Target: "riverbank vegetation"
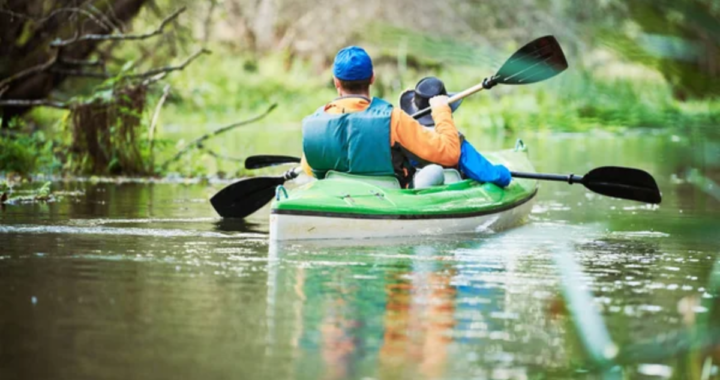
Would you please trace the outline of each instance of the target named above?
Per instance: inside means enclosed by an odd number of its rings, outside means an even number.
[[[18,47],[6,53],[20,57],[44,53],[36,72],[5,62],[0,65],[0,105],[4,103],[0,145],[0,172],[28,174],[139,175],[243,175],[242,158],[259,153],[300,153],[300,119],[335,96],[329,67],[336,49],[348,44],[361,44],[374,56],[377,81],[373,94],[397,103],[400,92],[427,75],[440,76],[450,91],[460,91],[491,75],[516,48],[542,34],[555,34],[568,55],[570,69],[550,81],[529,86],[501,86],[466,99],[455,117],[460,128],[475,142],[492,133],[515,135],[546,131],[580,132],[599,130],[615,132],[653,128],[683,129],[720,124],[720,36],[716,27],[720,11],[714,3],[702,0],[606,2],[578,7],[564,0],[540,4],[523,0],[524,7],[509,9],[508,5],[455,0],[440,12],[434,4],[419,4],[408,11],[403,1],[387,6],[373,0],[364,5],[335,4],[326,8],[312,2],[210,0],[203,2],[138,1],[117,2],[107,9],[87,3],[65,19],[92,25],[95,18],[113,26],[100,30],[54,29],[55,40],[32,41],[53,13],[40,1],[0,3],[0,18],[4,39],[14,38]],[[89,33],[144,37],[135,39],[102,40],[91,46],[78,43],[84,50],[56,65],[64,52],[51,46]],[[37,107],[9,107],[7,102],[20,99],[44,104]],[[348,17],[340,26],[331,16],[344,6]],[[28,92],[33,80],[47,82],[42,91]],[[213,131],[224,128],[222,136],[213,137]],[[20,53],[33,42],[37,49]],[[60,1],[54,10],[65,9]]]

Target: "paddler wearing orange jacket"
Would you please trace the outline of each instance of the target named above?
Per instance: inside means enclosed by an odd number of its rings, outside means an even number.
[[[339,97],[319,109],[313,114],[303,119],[303,152],[302,165],[306,174],[322,179],[329,170],[353,174],[371,176],[395,176],[403,187],[412,186],[412,180],[415,169],[408,161],[403,149],[428,162],[447,167],[457,166],[461,151],[461,145],[446,95],[435,96],[429,100],[435,125],[434,130],[427,129],[405,112],[382,99],[369,97],[369,89],[375,79],[371,59],[364,49],[356,46],[350,46],[338,51],[333,66],[333,80]],[[419,170],[432,170],[432,164]]]

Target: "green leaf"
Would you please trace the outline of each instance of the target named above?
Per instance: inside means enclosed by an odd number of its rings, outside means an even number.
[[[107,90],[97,91],[94,94],[94,98],[97,99],[101,100],[104,102],[108,102],[112,101],[113,97],[113,92],[112,88]]]
[[[43,186],[37,191],[37,195],[41,197],[46,197],[50,195],[51,190],[51,186],[52,182],[48,181],[46,182],[45,182]]]
[[[129,60],[131,61],[127,61],[122,67],[120,71],[122,73],[124,73],[132,69],[134,65],[134,60]]]

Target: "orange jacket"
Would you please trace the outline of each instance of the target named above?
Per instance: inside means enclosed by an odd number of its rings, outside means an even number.
[[[451,108],[447,106],[432,108],[432,116],[435,123],[435,130],[433,131],[425,128],[409,115],[399,108],[393,108],[391,116],[391,147],[397,143],[421,159],[448,167],[452,167],[458,164],[461,150],[459,137],[453,121]],[[324,109],[327,113],[336,114],[361,111],[367,108],[371,103],[363,97],[343,97],[327,104]],[[304,171],[312,177],[312,171],[303,154],[301,164]]]

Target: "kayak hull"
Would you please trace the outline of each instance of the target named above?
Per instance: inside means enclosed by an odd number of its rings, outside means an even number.
[[[537,181],[526,179],[514,179],[508,187],[502,188],[490,183],[481,184],[472,180],[464,180],[446,185],[423,189],[400,189],[393,178],[389,181],[343,175],[308,183],[290,191],[283,188],[277,189],[278,199],[273,202],[270,218],[270,240],[276,241],[295,240],[386,238],[408,236],[425,236],[469,233],[490,233],[513,227],[523,222],[531,211],[534,198],[537,192]],[[519,149],[488,153],[487,158],[494,163],[501,163],[516,171],[535,172],[527,157],[527,149]]]
[[[491,233],[511,228],[523,223],[524,219],[531,212],[534,197],[521,204],[507,210],[489,214],[462,217],[430,219],[372,219],[345,217],[332,217],[305,215],[287,215],[272,213],[270,217],[270,239],[276,241],[293,240],[348,239],[388,238],[410,236],[433,236],[469,233]]]

